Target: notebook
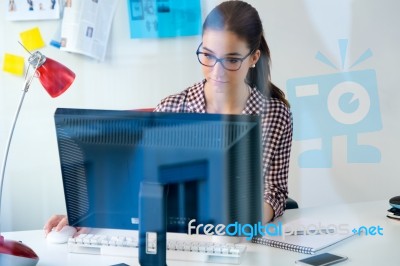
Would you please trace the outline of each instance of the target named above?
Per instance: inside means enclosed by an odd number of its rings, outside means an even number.
[[[310,230],[306,231],[302,230],[296,231],[291,231],[292,235],[282,235],[272,236],[267,234],[261,237],[253,237],[252,242],[258,244],[260,244],[283,249],[307,254],[313,254],[321,250],[334,245],[345,240],[358,235],[352,232],[351,230],[341,231],[327,230],[325,229],[316,231]]]

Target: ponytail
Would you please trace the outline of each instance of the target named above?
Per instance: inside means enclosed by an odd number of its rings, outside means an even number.
[[[250,69],[247,76],[247,83],[252,87],[254,87],[259,90],[262,94],[268,98],[276,98],[282,101],[286,106],[291,107],[285,96],[284,92],[271,82],[270,65],[270,53],[269,49],[263,34],[260,39],[259,49],[261,54],[259,59],[255,67]]]

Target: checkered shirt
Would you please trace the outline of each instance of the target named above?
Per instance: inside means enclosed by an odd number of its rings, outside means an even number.
[[[263,159],[264,193],[264,200],[272,206],[275,214],[274,218],[283,214],[288,193],[288,184],[289,163],[292,139],[293,126],[291,113],[289,108],[281,101],[274,98],[268,99],[260,93],[257,89],[253,88],[242,114],[253,115],[261,115],[262,125]],[[206,105],[204,91],[204,86],[206,79],[177,94],[169,96],[162,100],[154,110],[158,112],[179,112],[206,113]]]

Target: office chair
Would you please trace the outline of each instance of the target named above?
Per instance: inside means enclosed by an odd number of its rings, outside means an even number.
[[[298,205],[296,201],[289,197],[288,197],[286,201],[286,202],[285,210],[292,209],[297,209],[298,207]]]

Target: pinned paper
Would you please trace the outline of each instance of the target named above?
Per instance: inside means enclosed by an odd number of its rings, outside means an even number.
[[[41,35],[40,31],[38,27],[36,27],[31,29],[20,33],[20,37],[23,45],[24,45],[27,50],[31,51],[39,49],[45,46],[45,43]]]
[[[55,0],[45,0],[41,1],[35,0],[24,0],[26,1],[18,0],[10,0],[8,1],[1,1],[3,5],[7,5],[7,11],[5,12],[5,16],[7,20],[16,21],[37,20],[58,19],[60,18],[60,7],[64,4],[65,0],[61,1]],[[71,0],[66,1],[71,3]],[[2,11],[2,16],[4,13]]]
[[[189,36],[200,35],[201,31],[201,0],[193,0],[189,1],[183,0],[159,1],[153,0],[146,1],[134,0],[128,0],[128,9],[130,21],[130,28],[131,38],[166,38],[184,36]]]
[[[11,54],[6,53],[4,57],[3,70],[3,71],[11,73],[17,75],[22,76],[24,73],[24,57],[19,56]]]

